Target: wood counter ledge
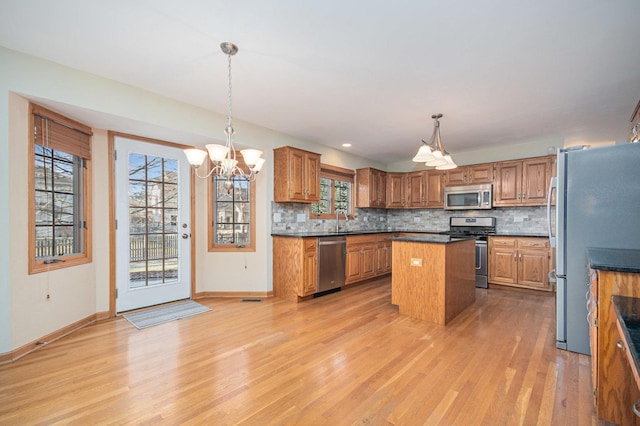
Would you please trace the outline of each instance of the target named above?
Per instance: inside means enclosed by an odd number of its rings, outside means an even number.
[[[444,326],[475,301],[475,242],[473,238],[454,238],[444,235],[422,235],[418,236],[392,238],[392,304],[398,305],[400,314]]]

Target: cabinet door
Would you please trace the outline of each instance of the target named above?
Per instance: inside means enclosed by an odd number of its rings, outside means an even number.
[[[346,252],[346,284],[349,284],[358,281],[362,279],[362,267],[361,260],[362,256],[361,251],[361,246],[358,245],[354,246],[349,246],[348,244]]]
[[[426,203],[425,195],[426,193],[426,172],[413,172],[408,174],[409,202],[409,207],[423,207]]]
[[[306,160],[304,152],[291,149],[289,159],[289,199],[296,201],[304,201],[306,193],[305,168],[306,164]]]
[[[405,181],[404,177],[404,173],[387,173],[387,202],[386,206],[390,208],[400,208],[404,206],[404,185]]]
[[[467,185],[467,171],[468,171],[466,167],[458,167],[458,168],[451,170],[446,171],[446,176],[445,178],[447,185],[453,186],[454,185]]]
[[[361,255],[362,253],[362,279],[367,278],[376,275],[376,244],[368,244],[364,246],[363,245]]]
[[[473,165],[468,167],[467,174],[467,182],[470,184],[485,184],[494,183],[493,175],[494,163],[486,163],[484,164],[479,164]]]
[[[443,188],[444,172],[432,170],[427,172],[426,197],[426,208],[440,208],[444,207],[444,199]]]
[[[491,251],[489,263],[489,281],[498,284],[516,284],[517,280],[517,254],[515,249],[511,248],[499,248],[493,247]]]
[[[518,249],[518,285],[544,290],[550,290],[550,286],[548,281],[549,265],[549,254],[548,250],[525,249]]]
[[[380,207],[386,207],[386,198],[387,176],[386,172],[378,171],[377,176],[377,206]]]
[[[388,273],[392,271],[392,246],[391,241],[386,241],[383,249],[384,251],[384,264],[383,271],[384,273]]]
[[[542,157],[522,161],[522,179],[521,200],[523,204],[530,205],[542,205],[546,204],[547,193],[551,175],[552,175],[551,164],[549,157]]]
[[[497,163],[496,168],[494,199],[494,205],[498,206],[521,205],[521,191],[522,161],[507,161],[505,162]]]
[[[304,170],[305,174],[306,197],[304,198],[309,202],[319,202],[320,198],[320,155],[309,153],[307,153],[304,160],[305,164]]]
[[[317,262],[317,251],[313,250],[309,250],[305,252],[303,272],[303,285],[302,292],[301,296],[304,296],[315,293],[317,290],[317,279],[318,275]]]
[[[379,242],[376,246],[376,256],[375,271],[375,275],[381,275],[386,273],[385,269],[387,261],[386,258],[386,248],[383,242]]]

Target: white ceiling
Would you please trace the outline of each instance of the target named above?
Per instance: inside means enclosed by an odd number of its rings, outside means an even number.
[[[343,142],[352,142],[351,153],[384,163],[406,160],[415,155],[420,139],[429,139],[433,128],[431,114],[442,112],[441,129],[444,146],[453,154],[486,146],[558,139],[568,142],[622,141],[628,138],[630,116],[640,96],[640,0],[460,0],[454,1],[324,0],[320,1],[274,0],[215,1],[209,0],[0,0],[0,45],[138,87],[217,112],[226,113],[226,58],[219,48],[220,41],[236,42],[240,50],[232,62],[234,117],[339,149]],[[100,121],[93,115],[91,125]]]

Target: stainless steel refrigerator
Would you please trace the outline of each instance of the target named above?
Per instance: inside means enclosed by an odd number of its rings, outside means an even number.
[[[557,177],[552,186],[557,184],[556,201],[556,236],[550,235],[552,246],[556,245],[556,256],[555,273],[557,278],[556,305],[557,348],[590,355],[586,300],[588,288],[588,273],[586,251],[588,247],[640,249],[640,142],[592,148],[558,150]]]

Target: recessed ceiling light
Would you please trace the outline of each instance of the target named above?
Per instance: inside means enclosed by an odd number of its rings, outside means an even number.
[[[349,143],[343,143],[342,146],[343,147],[347,148],[353,146]]]

